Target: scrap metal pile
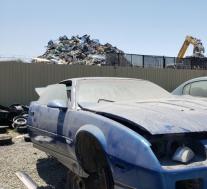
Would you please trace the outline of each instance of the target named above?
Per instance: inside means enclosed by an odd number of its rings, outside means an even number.
[[[104,45],[99,42],[99,40],[95,39],[90,39],[90,35],[83,35],[82,37],[76,36],[72,36],[70,39],[66,36],[62,36],[56,41],[52,41],[52,40],[48,42],[47,49],[45,53],[34,60],[34,62],[42,62],[60,64],[74,64],[95,65],[102,65],[106,64],[106,54],[124,54],[124,52],[115,47],[108,43],[104,44]]]

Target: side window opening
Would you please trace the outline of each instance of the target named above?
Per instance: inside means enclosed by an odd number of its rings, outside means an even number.
[[[71,101],[71,94],[72,86],[67,86],[66,84],[67,96],[70,101]]]
[[[70,80],[66,81],[60,83],[63,84],[66,86],[67,96],[68,100],[71,101],[72,87],[72,81]]]
[[[203,97],[207,97],[207,81],[197,81],[199,82],[195,82],[191,84],[190,93],[190,95],[194,96]]]
[[[61,84],[55,84],[53,85],[48,85],[47,87],[43,88],[37,88],[36,90],[37,94],[38,92],[39,98],[37,102],[42,105],[46,105],[53,100],[62,100],[66,102],[68,101],[66,86],[67,85]]]

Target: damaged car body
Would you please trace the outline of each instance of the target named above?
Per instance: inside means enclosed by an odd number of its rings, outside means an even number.
[[[55,157],[69,169],[69,177],[68,188],[75,189],[79,189],[83,188],[90,189],[136,189],[207,189],[207,159],[206,155],[207,145],[207,111],[205,102],[195,99],[186,98],[172,95],[160,87],[148,81],[138,79],[122,78],[75,78],[63,81],[59,84],[50,85],[44,88],[36,89],[40,97],[37,101],[31,103],[29,111],[28,126],[30,137],[35,147],[48,153]]]

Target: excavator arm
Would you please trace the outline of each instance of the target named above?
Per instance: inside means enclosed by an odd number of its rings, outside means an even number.
[[[205,50],[202,44],[201,40],[198,39],[191,36],[186,36],[186,38],[178,54],[177,58],[180,59],[184,58],[186,52],[190,44],[192,44],[194,47],[193,52],[193,56],[196,57],[204,57],[204,54],[202,54],[206,51]]]

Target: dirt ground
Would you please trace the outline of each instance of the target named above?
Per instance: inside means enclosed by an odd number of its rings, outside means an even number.
[[[12,135],[13,139],[13,144],[4,146],[0,146],[0,189],[24,189],[25,187],[15,174],[18,171],[23,171],[29,175],[38,185],[40,189],[50,189],[48,188],[63,189],[64,187],[66,171],[68,170],[54,159],[47,156],[45,153],[33,148],[32,143],[28,142],[25,142],[23,136],[16,133],[12,131],[8,132]]]

